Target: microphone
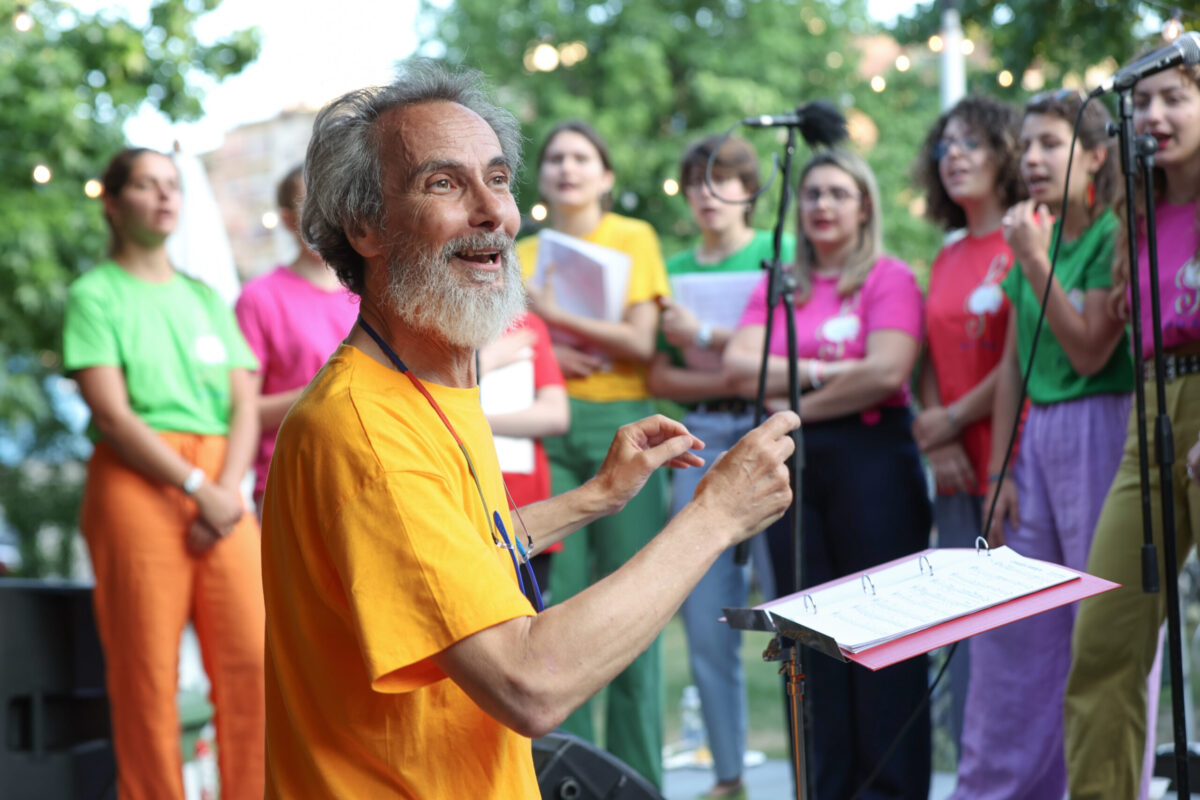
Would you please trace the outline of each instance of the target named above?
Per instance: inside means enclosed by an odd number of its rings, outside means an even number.
[[[1131,88],[1141,79],[1176,66],[1200,64],[1200,32],[1188,32],[1183,34],[1174,42],[1138,60],[1122,69],[1091,92],[1089,96],[1094,97],[1112,91],[1124,91]]]
[[[749,127],[759,128],[780,127],[798,127],[802,122],[804,117],[802,113],[788,113],[790,114],[772,115],[764,115],[748,117],[743,120],[742,124]]]
[[[846,120],[834,105],[827,101],[820,100],[798,106],[795,112],[776,115],[763,115],[748,117],[742,120],[743,125],[756,128],[783,127],[797,127],[805,141],[810,147],[818,144],[832,145],[846,137]]]

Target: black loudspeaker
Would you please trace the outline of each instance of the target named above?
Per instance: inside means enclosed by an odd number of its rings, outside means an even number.
[[[116,766],[111,739],[102,650],[95,627],[89,586],[0,578],[0,722],[3,726],[0,742],[0,794],[7,800],[110,800],[115,797]]]
[[[1168,789],[1174,791],[1177,775],[1174,747],[1174,743],[1167,743],[1158,746],[1155,751],[1154,770],[1154,777],[1165,777],[1170,779],[1171,783]],[[1190,742],[1187,749],[1188,779],[1189,787],[1200,785],[1200,743]]]
[[[542,800],[663,800],[662,796],[652,784],[617,758],[576,736],[557,730],[548,736],[533,740],[533,760]]]

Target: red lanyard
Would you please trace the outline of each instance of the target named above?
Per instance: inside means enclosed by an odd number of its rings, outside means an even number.
[[[428,390],[384,340],[360,315],[356,323],[375,341],[401,373],[407,376],[416,389],[422,394],[454,439],[466,462],[485,512],[485,517],[492,526],[490,533],[494,544],[505,547],[510,553],[520,589],[525,593],[521,570],[521,565],[525,566],[529,578],[532,584],[536,607],[539,612],[544,608],[541,593],[528,558],[534,543],[526,530],[527,550],[515,536],[511,541],[498,511],[489,514],[489,509],[475,468],[465,445],[436,401]]]

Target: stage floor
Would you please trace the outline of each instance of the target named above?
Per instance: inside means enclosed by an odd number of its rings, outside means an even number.
[[[790,776],[791,766],[787,761],[770,759],[761,765],[747,769],[744,775],[750,800],[795,800]],[[711,787],[713,779],[710,769],[681,768],[666,771],[664,778],[664,795],[667,800],[694,800]],[[955,776],[948,773],[934,773],[929,800],[943,800],[949,796],[955,784]]]

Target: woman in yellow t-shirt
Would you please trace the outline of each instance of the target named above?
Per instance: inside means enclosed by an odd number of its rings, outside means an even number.
[[[596,474],[617,427],[653,413],[645,372],[655,353],[659,298],[669,292],[658,236],[647,223],[609,212],[614,176],[607,147],[599,135],[584,122],[570,121],[554,126],[538,154],[539,192],[549,211],[549,226],[555,231],[628,254],[632,259],[624,312],[619,321],[604,321],[576,314],[558,305],[552,293],[530,287],[531,309],[548,324],[570,398],[572,427],[564,436],[545,439],[555,494],[574,488]],[[564,601],[623,564],[661,528],[666,517],[667,485],[665,473],[657,472],[622,512],[598,521],[572,535],[551,563],[550,600]],[[607,700],[606,749],[661,787],[662,715],[661,654],[657,642],[615,679]],[[593,736],[591,702],[570,716],[562,728],[590,740]],[[535,271],[539,243],[536,235],[517,242],[518,254],[527,280]]]

